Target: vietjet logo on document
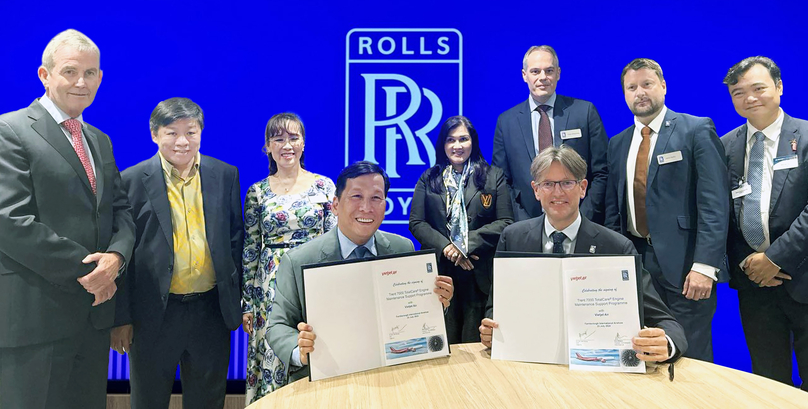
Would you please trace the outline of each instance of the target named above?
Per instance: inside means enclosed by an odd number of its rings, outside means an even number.
[[[384,223],[407,224],[413,189],[421,174],[435,163],[434,141],[442,123],[448,117],[462,114],[462,35],[456,29],[352,29],[346,36],[345,166],[361,159],[377,163],[384,168],[390,177],[391,187],[388,197]]]

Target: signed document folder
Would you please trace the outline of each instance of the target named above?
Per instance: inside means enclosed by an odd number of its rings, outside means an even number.
[[[493,285],[494,320],[500,325],[493,331],[491,359],[558,364],[567,364],[577,370],[645,373],[645,364],[637,359],[630,340],[640,331],[642,318],[641,266],[639,256],[563,255],[498,252],[494,262]]]
[[[426,250],[359,261],[355,260],[303,266],[303,274],[307,323],[311,325],[316,336],[314,351],[309,355],[310,380],[314,381],[375,368],[440,357],[449,355],[442,305],[434,291],[437,274],[437,264],[434,251]]]

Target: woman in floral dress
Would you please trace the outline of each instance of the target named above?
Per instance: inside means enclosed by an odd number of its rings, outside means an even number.
[[[304,167],[305,130],[303,124],[295,114],[283,113],[272,117],[267,124],[265,146],[270,165],[270,176],[250,186],[245,202],[245,238],[243,258],[243,329],[249,334],[246,401],[248,405],[285,384],[284,373],[284,363],[279,360],[268,345],[268,318],[274,295],[275,276],[281,256],[291,248],[306,242],[336,226],[336,216],[330,211],[335,192],[335,185],[329,178],[306,171]]]

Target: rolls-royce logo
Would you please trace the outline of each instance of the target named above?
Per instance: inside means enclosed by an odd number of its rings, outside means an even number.
[[[422,173],[435,164],[434,141],[441,124],[447,117],[462,114],[462,37],[459,31],[452,29],[353,29],[346,35],[346,87],[345,166],[360,159],[381,164],[391,178],[391,188],[387,200],[385,223],[407,224],[413,189]]]

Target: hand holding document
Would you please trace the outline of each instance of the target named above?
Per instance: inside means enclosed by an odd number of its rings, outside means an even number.
[[[306,323],[316,332],[316,346],[308,358],[312,381],[385,366],[445,356],[449,355],[443,313],[444,303],[449,303],[451,282],[438,279],[435,254],[430,250],[356,262],[341,262],[303,267],[306,307]]]
[[[494,320],[499,326],[492,331],[492,359],[561,364],[569,364],[571,369],[618,372],[645,372],[644,362],[637,358],[631,341],[640,330],[640,312],[641,298],[638,281],[640,267],[634,256],[551,256],[523,254],[496,258],[494,268]]]

